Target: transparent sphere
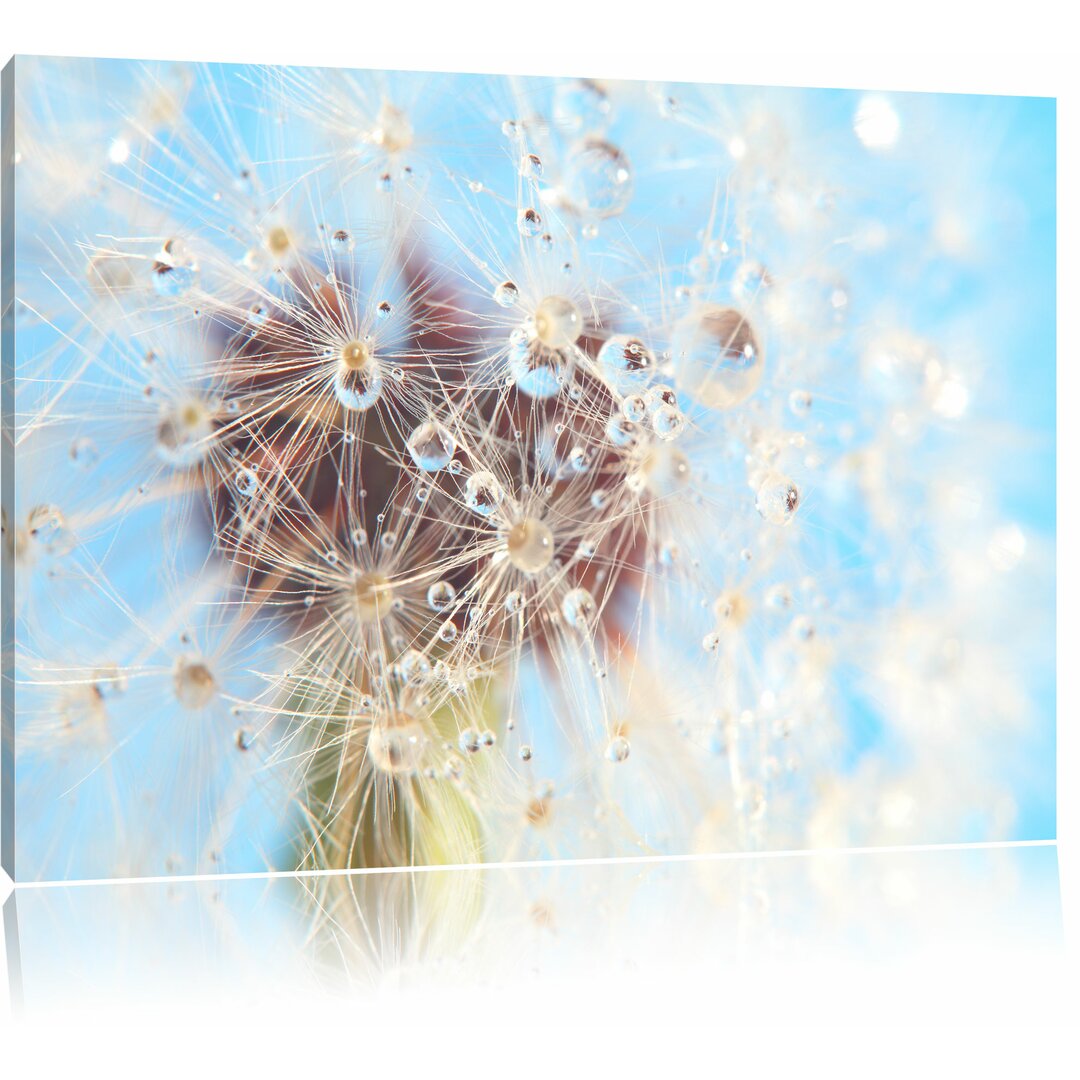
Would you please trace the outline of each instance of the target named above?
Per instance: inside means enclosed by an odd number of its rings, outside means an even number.
[[[384,773],[392,775],[401,775],[416,771],[423,753],[425,739],[421,725],[409,714],[401,713],[391,721],[379,721],[373,724],[369,735],[367,749],[369,759],[375,768]]]
[[[494,475],[486,470],[480,470],[469,476],[465,486],[465,501],[470,509],[483,516],[488,516],[493,513],[502,497],[501,489]]]
[[[517,303],[520,294],[518,288],[514,282],[507,280],[497,285],[493,292],[494,299],[500,306],[508,308]]]
[[[511,333],[508,354],[508,366],[510,375],[517,389],[529,397],[542,400],[557,395],[564,384],[570,364],[570,357],[566,351],[546,346],[537,338],[532,338],[521,329]]]
[[[422,470],[428,472],[436,472],[449,465],[456,448],[455,441],[449,431],[442,425],[433,421],[427,421],[417,426],[408,438],[407,447],[416,465]]]
[[[580,213],[602,218],[614,216],[622,212],[631,200],[633,192],[632,172],[629,160],[622,150],[604,139],[590,137],[574,145],[568,153],[564,178],[564,190],[572,206]]]
[[[170,407],[161,415],[156,432],[156,445],[159,455],[168,463],[175,466],[189,466],[203,459],[208,452],[214,435],[214,424],[212,415],[205,403],[193,399]]]
[[[645,382],[653,371],[656,363],[654,354],[642,340],[627,334],[616,334],[606,340],[597,352],[597,361],[604,374],[610,378],[619,386],[638,384]]]
[[[800,503],[800,495],[797,487],[793,481],[779,473],[770,473],[764,479],[758,489],[755,502],[756,509],[763,519],[773,524],[786,525],[790,523]]]
[[[565,620],[572,628],[583,633],[589,630],[597,613],[597,605],[595,599],[588,590],[578,587],[570,591],[563,600],[562,607],[562,613]]]
[[[355,613],[360,622],[366,624],[378,622],[391,611],[394,598],[394,592],[387,576],[375,572],[356,574],[352,584],[351,599]]]
[[[382,377],[380,368],[369,347],[364,341],[352,340],[341,348],[334,380],[334,390],[340,404],[348,410],[366,411],[380,398],[382,387]]]
[[[212,672],[205,662],[196,658],[182,658],[177,664],[174,674],[174,689],[177,699],[184,708],[192,710],[204,709],[213,700],[217,692],[217,684]]]
[[[509,560],[516,569],[530,575],[540,572],[549,566],[554,556],[554,538],[551,529],[539,519],[530,517],[513,526],[509,531],[506,538],[506,548]]]
[[[443,580],[431,585],[427,592],[427,601],[430,608],[435,611],[441,611],[448,607],[454,600],[457,592],[451,582]]]
[[[539,304],[534,314],[534,324],[536,336],[539,341],[550,348],[559,349],[572,346],[582,334],[582,316],[576,305],[566,297],[558,296],[546,296]]]
[[[605,753],[608,760],[614,763],[622,763],[628,759],[630,752],[630,743],[624,736],[615,736],[609,743]]]
[[[691,474],[690,464],[686,454],[674,446],[666,444],[658,444],[650,447],[642,461],[639,472],[642,486],[650,494],[658,498],[668,497],[677,493],[686,487],[689,482]]]
[[[747,400],[757,389],[761,382],[764,364],[760,345],[750,323],[737,309],[724,307],[710,307],[702,313],[694,315],[681,323],[676,332],[674,352],[680,385],[706,407],[718,409],[732,408]]]

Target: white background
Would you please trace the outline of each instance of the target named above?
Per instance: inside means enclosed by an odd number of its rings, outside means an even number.
[[[86,1008],[14,1028],[0,1015],[0,1054],[17,1067],[8,1075],[239,1075],[388,1076],[675,1075],[921,1076],[1078,1076],[1077,1034],[1059,1025],[1066,1012],[1049,1004],[1078,994],[1076,951],[1080,925],[1077,692],[1071,677],[1078,653],[1077,410],[1080,206],[1080,58],[1078,30],[1064,3],[831,2],[705,3],[665,0],[658,4],[546,0],[529,5],[471,0],[317,0],[296,4],[187,0],[50,0],[10,0],[0,25],[0,56],[27,53],[580,75],[885,89],[1023,94],[1058,97],[1059,164],[1058,515],[1059,823],[1061,887],[1069,963],[1045,970],[974,971],[947,1003],[919,968],[871,978],[826,962],[800,970],[799,985],[777,985],[778,971],[747,977],[743,996],[706,979],[659,986],[644,1001],[640,986],[612,977],[493,1001],[443,993],[401,1008],[397,999],[304,1011],[302,1004],[260,1015],[242,1000],[210,1022],[197,1005],[143,1010],[120,1025]],[[994,1001],[1017,996],[1016,979],[1025,980],[1034,1008],[1003,1018]],[[1080,1006],[1072,1004],[1073,1028],[1080,1027]]]

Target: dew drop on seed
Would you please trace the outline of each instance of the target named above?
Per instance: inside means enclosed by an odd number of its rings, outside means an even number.
[[[442,425],[434,421],[427,421],[417,426],[411,434],[407,442],[407,447],[411,456],[417,467],[426,472],[436,472],[444,468],[450,463],[456,448],[455,442],[449,431]]]
[[[788,405],[792,414],[799,417],[804,417],[810,413],[812,405],[812,396],[807,390],[792,390],[788,399]]]
[[[213,674],[205,662],[196,658],[181,658],[174,672],[174,689],[177,699],[184,708],[194,710],[205,708],[214,698],[217,692],[217,684]]]
[[[368,739],[367,750],[368,756],[374,767],[386,774],[397,775],[412,773],[417,769],[423,753],[424,745],[423,729],[410,715],[402,713],[395,717],[392,722],[378,722],[372,725]]]
[[[505,308],[511,307],[518,302],[520,294],[517,286],[511,281],[504,281],[495,287],[493,294],[495,301],[501,306]]]
[[[334,252],[341,254],[350,253],[354,248],[354,242],[353,238],[349,232],[343,229],[338,229],[333,232],[331,236],[331,247]]]
[[[508,531],[505,543],[510,563],[521,572],[531,575],[546,569],[551,563],[554,557],[554,538],[551,529],[543,522],[536,518],[529,517],[516,524]]]
[[[793,481],[779,473],[769,473],[764,479],[758,489],[755,501],[755,507],[764,520],[777,525],[788,525],[799,507],[800,495],[797,487]]]
[[[679,409],[670,405],[661,405],[652,413],[652,426],[655,433],[660,439],[669,440],[676,438],[685,428],[685,418]]]
[[[583,328],[581,312],[571,300],[563,296],[551,295],[542,299],[538,305],[533,317],[533,323],[537,339],[544,345],[553,349],[561,349],[571,347],[581,335]]]
[[[78,467],[82,469],[91,469],[99,459],[98,449],[94,441],[88,437],[78,437],[72,443],[69,450],[70,460]]]
[[[614,763],[620,763],[624,762],[628,759],[630,752],[630,743],[624,736],[615,736],[608,744],[605,754],[608,760]]]
[[[543,227],[541,215],[532,207],[521,209],[518,216],[518,228],[521,235],[527,237],[534,237],[540,234]]]
[[[760,346],[753,329],[743,314],[733,308],[709,307],[702,313],[692,314],[677,326],[674,343],[674,359],[681,386],[705,406],[716,409],[725,409],[741,404],[757,390],[763,374],[763,358]]]
[[[528,180],[540,180],[543,175],[543,167],[540,157],[532,153],[527,153],[522,156],[520,160],[518,169],[519,175]]]
[[[252,468],[246,466],[242,466],[236,470],[233,476],[233,483],[238,493],[246,497],[250,497],[254,495],[258,489],[258,481],[256,473]]]
[[[605,426],[605,433],[609,441],[616,447],[623,448],[630,446],[637,437],[637,430],[636,425],[621,415],[617,414],[610,417]]]
[[[630,335],[618,334],[607,339],[600,348],[597,354],[597,361],[603,373],[620,387],[646,381],[655,368],[656,362],[654,354],[643,341]]]
[[[615,145],[601,138],[589,137],[575,144],[568,152],[563,184],[567,198],[578,212],[603,218],[619,215],[629,204],[633,194],[632,171],[628,157]]]
[[[732,293],[739,302],[749,305],[762,297],[760,295],[772,285],[772,279],[768,272],[762,264],[753,260],[744,260],[737,269],[732,282]]]
[[[519,391],[529,397],[540,400],[556,396],[563,387],[570,364],[570,357],[565,350],[546,346],[537,338],[532,338],[525,330],[517,329],[511,333],[507,357],[510,380]]]
[[[564,619],[571,627],[581,633],[587,633],[595,618],[597,611],[596,601],[588,590],[579,587],[571,590],[564,599],[561,608]]]
[[[456,588],[448,581],[442,580],[431,585],[427,592],[427,604],[434,611],[443,611],[456,599]]]
[[[638,424],[645,418],[647,410],[647,405],[644,397],[635,394],[624,398],[622,404],[621,409],[623,417],[632,424]]]
[[[492,514],[501,500],[502,496],[501,489],[494,475],[490,471],[482,470],[471,474],[465,484],[465,497],[466,505],[473,511],[483,516],[488,516]]]

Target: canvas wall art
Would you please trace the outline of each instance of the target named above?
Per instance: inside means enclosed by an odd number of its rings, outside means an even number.
[[[1046,839],[1055,837],[1055,104],[1046,99],[478,75],[17,57],[4,71],[4,866],[17,881],[443,865]]]

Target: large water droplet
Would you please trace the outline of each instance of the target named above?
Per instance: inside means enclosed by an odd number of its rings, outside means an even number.
[[[763,372],[763,356],[758,341],[750,324],[740,312],[733,308],[712,307],[683,321],[677,329],[675,339],[675,358],[680,384],[686,391],[709,408],[724,409],[738,405],[751,396],[759,386]]]
[[[563,185],[567,197],[578,212],[603,218],[619,214],[628,206],[633,194],[632,172],[629,160],[617,146],[602,139],[590,137],[572,147],[568,155]]]
[[[449,431],[442,425],[434,421],[427,421],[417,426],[408,439],[407,447],[411,456],[417,467],[426,472],[436,472],[448,465],[452,458],[456,448],[455,442]]]
[[[554,555],[554,538],[551,529],[544,523],[536,518],[529,517],[515,525],[507,532],[506,547],[509,560],[513,566],[524,573],[531,575],[542,571],[552,562]]]

